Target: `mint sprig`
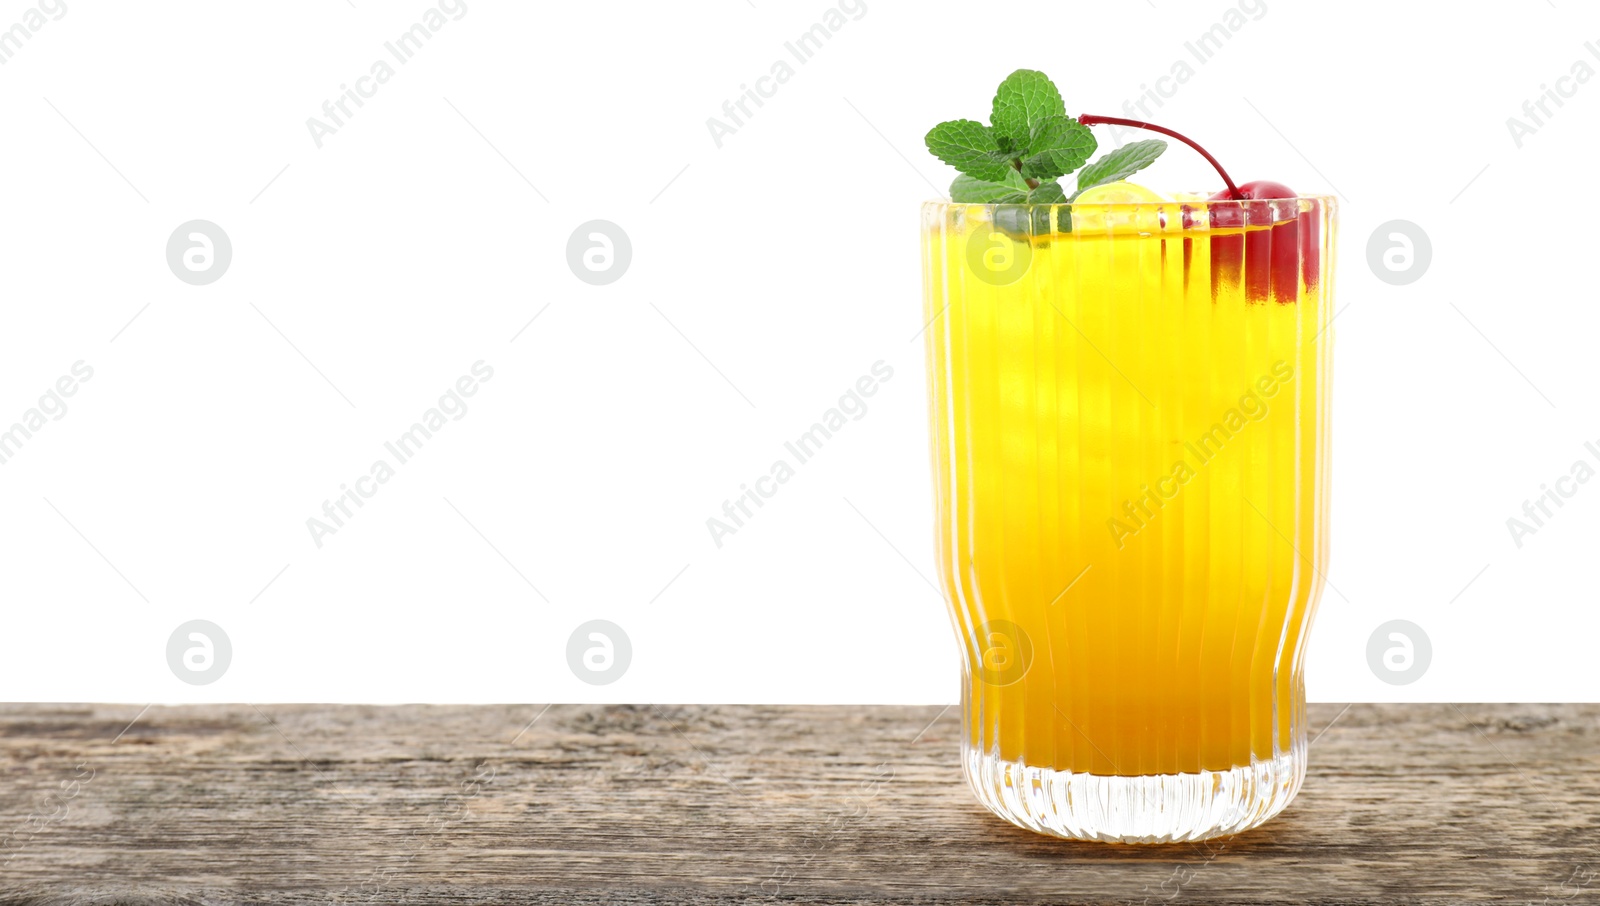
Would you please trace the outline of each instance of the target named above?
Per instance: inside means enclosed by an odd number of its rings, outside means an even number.
[[[1044,73],[1020,68],[1000,83],[993,100],[989,126],[966,119],[942,122],[927,133],[924,141],[930,152],[962,173],[951,186],[951,200],[960,203],[995,204],[1064,204],[1091,186],[1123,179],[1151,163],[1166,147],[1160,140],[1136,142],[1105,155],[1085,168],[1098,143],[1090,129],[1065,113],[1065,105],[1059,90]],[[1058,180],[1076,171],[1084,167],[1070,197]]]

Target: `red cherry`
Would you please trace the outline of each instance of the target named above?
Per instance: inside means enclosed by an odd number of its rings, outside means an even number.
[[[1226,189],[1211,196],[1209,208],[1212,228],[1239,228],[1247,225],[1271,228],[1250,230],[1243,235],[1214,236],[1211,240],[1213,289],[1242,281],[1247,301],[1258,302],[1271,298],[1283,305],[1298,300],[1300,271],[1305,270],[1307,283],[1314,283],[1314,266],[1301,260],[1300,221],[1296,192],[1281,183],[1261,179],[1238,186],[1238,192],[1246,201],[1238,202]]]
[[[1310,199],[1308,210],[1280,212],[1284,214],[1294,213],[1298,223],[1273,226],[1270,243],[1272,296],[1280,302],[1293,302],[1297,297],[1298,287],[1294,286],[1294,260],[1298,256],[1303,280],[1308,289],[1317,287],[1320,275],[1320,236],[1321,202]],[[1297,194],[1284,184],[1266,180],[1239,185],[1238,190],[1246,199],[1297,199]],[[1211,199],[1220,200],[1229,198],[1226,192],[1219,192]],[[1258,223],[1258,212],[1252,211],[1248,219],[1252,223]],[[1265,222],[1278,222],[1267,215]],[[1236,212],[1234,219],[1240,219]],[[1251,252],[1246,249],[1247,258]]]
[[[1294,199],[1298,197],[1296,192],[1283,184],[1268,180],[1260,180],[1241,184],[1238,188],[1243,198],[1254,200],[1279,199]],[[1213,200],[1224,200],[1229,198],[1228,192],[1224,191],[1211,196]]]

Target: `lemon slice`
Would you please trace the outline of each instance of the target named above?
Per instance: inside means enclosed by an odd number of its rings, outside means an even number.
[[[1118,181],[1087,189],[1074,200],[1072,218],[1074,231],[1086,234],[1103,232],[1148,234],[1161,231],[1163,224],[1160,205],[1175,205],[1172,200],[1150,189],[1125,181]]]
[[[1173,200],[1152,190],[1128,181],[1116,181],[1087,189],[1075,199],[1074,203],[1086,205],[1103,204],[1136,204],[1169,202]]]

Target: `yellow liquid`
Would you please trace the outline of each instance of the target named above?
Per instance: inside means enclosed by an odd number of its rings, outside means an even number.
[[[969,746],[1032,766],[1109,776],[1224,770],[1275,757],[1304,742],[1302,653],[1325,562],[1326,407],[1331,259],[1326,246],[1331,203],[1302,200],[1298,252],[1284,245],[1283,231],[1183,229],[1176,205],[1075,210],[1074,231],[1020,240],[996,231],[988,206],[928,205],[924,212],[926,311],[940,568],[967,666],[963,694]],[[1260,297],[1269,272],[1274,296]],[[1025,257],[1025,271],[1004,273]],[[973,241],[988,251],[974,259]]]

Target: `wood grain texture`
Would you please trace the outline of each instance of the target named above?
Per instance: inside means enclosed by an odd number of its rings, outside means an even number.
[[[955,709],[886,707],[666,706],[227,706],[9,705],[0,707],[0,903],[751,903],[1339,903],[1600,903],[1600,705],[1315,705],[1311,726],[1333,725],[1314,740],[1308,782],[1289,810],[1266,826],[1231,839],[1161,848],[1079,844],[1036,836],[995,819],[976,804],[960,777]]]

